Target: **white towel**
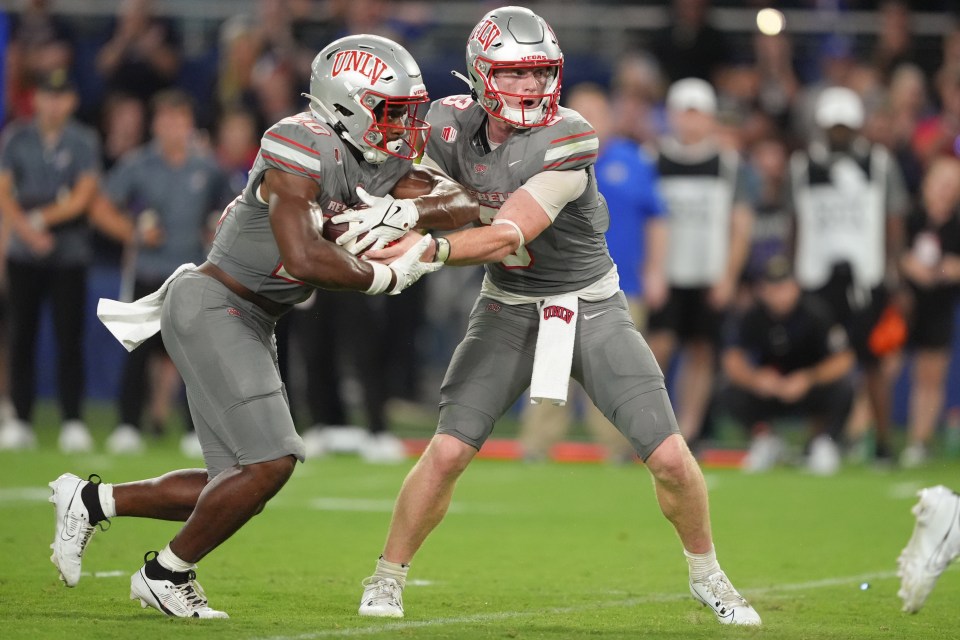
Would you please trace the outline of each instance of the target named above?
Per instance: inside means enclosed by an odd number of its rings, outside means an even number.
[[[544,400],[549,400],[556,405],[563,406],[566,402],[567,398],[578,317],[578,296],[572,293],[546,299],[539,304],[540,319],[530,389],[531,403],[538,404]]]
[[[132,302],[121,302],[104,298],[99,299],[97,310],[97,316],[106,327],[129,352],[133,350],[160,330],[161,310],[169,283],[185,270],[196,269],[196,264],[188,263],[177,268],[156,291]]]

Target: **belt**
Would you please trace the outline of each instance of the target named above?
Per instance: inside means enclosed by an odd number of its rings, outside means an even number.
[[[280,316],[288,310],[290,305],[283,304],[269,299],[257,293],[253,292],[219,267],[207,260],[196,270],[216,280],[233,293],[243,299],[253,303],[271,315]]]

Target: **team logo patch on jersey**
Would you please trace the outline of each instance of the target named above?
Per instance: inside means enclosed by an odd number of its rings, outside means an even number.
[[[562,306],[554,305],[543,308],[543,319],[546,320],[552,318],[559,318],[569,325],[574,315],[574,311]]]
[[[499,303],[491,302],[486,305],[486,310],[492,313],[498,313],[503,309]]]
[[[477,174],[482,174],[486,172],[488,168],[487,164],[477,163],[475,164],[474,165],[474,172]]]
[[[458,131],[455,127],[449,126],[444,126],[441,133],[441,137],[445,142],[452,143],[456,140]]]
[[[227,313],[235,317],[242,317],[242,312],[237,309],[233,307],[228,307],[227,309]]]

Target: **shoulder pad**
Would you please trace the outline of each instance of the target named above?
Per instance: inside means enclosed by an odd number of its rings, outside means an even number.
[[[284,119],[269,128],[261,139],[261,156],[267,165],[279,169],[317,179],[320,177],[325,159],[336,160],[336,156],[342,153],[336,137],[328,125],[314,118],[308,113],[304,112]]]

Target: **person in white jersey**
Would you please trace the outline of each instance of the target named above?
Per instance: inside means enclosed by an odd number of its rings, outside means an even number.
[[[446,513],[457,480],[489,436],[495,423],[530,385],[532,398],[547,402],[565,402],[569,377],[573,376],[608,419],[627,437],[652,474],[661,510],[677,531],[690,567],[689,582],[692,595],[726,624],[758,625],[761,618],[732,585],[718,563],[712,540],[706,487],[701,471],[679,433],[659,368],[631,317],[603,236],[609,223],[606,203],[597,190],[593,167],[599,146],[596,131],[576,112],[558,106],[564,58],[552,30],[543,19],[524,7],[503,7],[490,12],[479,21],[466,43],[469,95],[454,95],[432,103],[427,119],[437,134],[428,141],[422,163],[437,168],[467,188],[482,205],[479,225],[436,240],[433,259],[455,265],[485,264],[486,275],[463,341],[457,348],[442,384],[438,430],[421,458],[408,475],[397,499],[387,540],[372,576],[364,581],[360,616],[403,617],[402,592],[413,556]],[[370,255],[386,259],[403,251],[412,241],[406,238],[397,246]]]
[[[897,286],[898,263],[904,239],[904,218],[909,206],[909,198],[898,162],[884,146],[871,143],[859,134],[866,115],[859,95],[847,87],[830,87],[822,91],[813,114],[822,136],[811,142],[808,149],[795,152],[790,160],[789,187],[795,219],[795,272],[802,289],[826,299],[837,319],[844,324],[862,370],[876,433],[876,457],[881,461],[892,461],[891,412],[893,377],[892,352],[877,348],[877,342],[871,340],[888,306],[891,288]],[[837,452],[822,446],[815,454],[838,460]]]
[[[379,245],[396,239],[419,224],[431,228],[456,227],[476,218],[479,209],[463,188],[438,174],[421,173],[432,185],[432,193],[410,200],[395,200],[388,195],[398,181],[410,173],[420,137],[428,137],[429,127],[417,114],[428,98],[416,62],[405,49],[382,37],[365,35],[340,38],[323,49],[313,61],[308,110],[281,120],[266,131],[245,189],[223,212],[208,259],[198,268],[181,267],[159,291],[163,300],[158,319],[165,347],[185,381],[190,407],[207,468],[180,470],[149,480],[112,485],[66,473],[51,483],[57,516],[52,559],[67,587],[79,581],[82,555],[98,524],[116,516],[135,516],[186,522],[162,551],[146,553],[144,565],[131,577],[130,597],[173,617],[226,618],[227,613],[211,608],[196,579],[195,564],[239,530],[281,489],[305,455],[303,442],[296,432],[278,365],[274,328],[279,317],[308,296],[315,287],[396,294],[436,267],[419,260],[432,239],[416,234],[412,248],[389,266],[362,261],[321,236],[321,211],[347,212],[364,198],[369,242]],[[102,314],[105,306],[101,301],[100,316],[118,337],[117,321]]]

